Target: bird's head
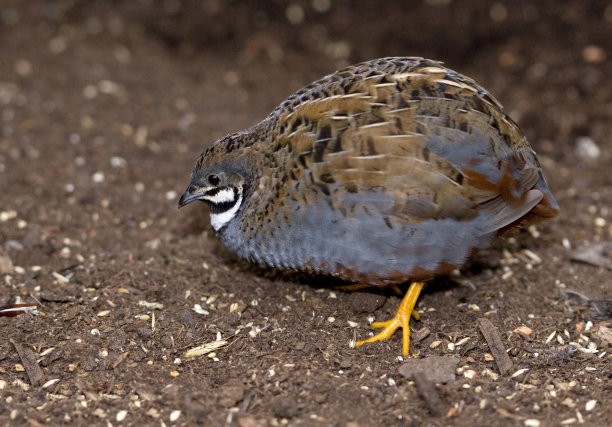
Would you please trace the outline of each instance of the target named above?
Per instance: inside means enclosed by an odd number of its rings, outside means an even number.
[[[210,207],[211,223],[216,232],[220,230],[236,216],[243,202],[245,194],[245,187],[248,177],[246,162],[240,152],[243,150],[227,151],[227,144],[222,140],[205,150],[199,158],[192,173],[191,182],[179,201],[179,208],[197,200],[204,202]]]

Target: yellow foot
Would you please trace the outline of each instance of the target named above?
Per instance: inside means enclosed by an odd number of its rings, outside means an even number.
[[[409,322],[412,315],[415,319],[419,319],[419,315],[414,309],[418,298],[424,286],[424,282],[412,282],[394,317],[388,321],[374,322],[370,325],[374,329],[384,329],[374,336],[364,340],[356,342],[354,346],[359,347],[366,343],[380,341],[389,339],[397,329],[401,327],[403,332],[402,355],[409,355],[410,339],[410,333]]]

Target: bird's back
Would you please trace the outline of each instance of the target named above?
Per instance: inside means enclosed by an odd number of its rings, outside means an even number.
[[[349,67],[311,84],[288,98],[266,119],[233,144],[248,152],[253,173],[253,184],[247,194],[240,218],[222,230],[221,235],[231,249],[246,257],[275,266],[335,275],[346,279],[382,283],[429,278],[462,265],[473,251],[488,246],[499,230],[518,222],[527,215],[554,216],[558,207],[544,180],[536,155],[515,123],[504,113],[500,104],[472,80],[444,67],[440,63],[417,58],[385,58]]]

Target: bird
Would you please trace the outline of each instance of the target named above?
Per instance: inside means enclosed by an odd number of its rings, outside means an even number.
[[[410,317],[419,318],[415,305],[426,282],[459,268],[476,252],[489,247],[500,233],[557,215],[559,207],[546,182],[537,155],[516,123],[505,113],[501,104],[474,80],[444,66],[442,62],[416,57],[385,57],[349,66],[319,79],[292,94],[260,122],[247,129],[227,135],[206,148],[197,159],[189,184],[179,201],[179,208],[198,200],[209,206],[211,226],[222,242],[241,259],[279,269],[339,278],[348,283],[372,286],[410,285],[394,317],[370,325],[380,333],[353,344],[357,346],[389,339],[398,329],[402,328],[402,354],[410,355]]]

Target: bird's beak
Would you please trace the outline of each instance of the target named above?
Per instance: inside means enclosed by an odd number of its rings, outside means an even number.
[[[198,191],[198,189],[192,185],[190,185],[181,197],[179,201],[178,206],[180,208],[196,200],[200,199],[202,195],[202,191]]]

